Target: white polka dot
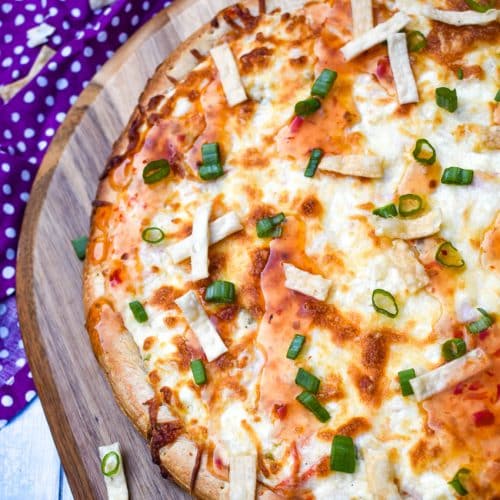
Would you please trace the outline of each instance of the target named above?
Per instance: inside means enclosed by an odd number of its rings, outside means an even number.
[[[2,67],[6,68],[11,66],[13,62],[13,59],[10,57],[6,57],[2,62]]]
[[[20,349],[24,349],[24,345],[22,340],[21,338],[18,342],[18,348]]]
[[[109,7],[108,7],[104,10],[103,14],[104,16],[108,16],[111,12],[112,9]]]
[[[93,26],[94,31],[99,31],[101,27],[101,23],[99,22],[97,22],[94,26],[94,28]]]
[[[12,239],[16,237],[16,233],[17,234],[15,229],[11,227],[5,229],[5,236],[8,238]]]
[[[25,143],[22,141],[18,141],[20,142],[17,142],[16,146],[19,152],[20,151],[22,153],[26,152],[27,148]]]
[[[13,399],[12,397],[8,395],[3,395],[0,401],[1,405],[5,407],[9,407],[13,405]]]
[[[135,26],[139,23],[140,19],[138,15],[134,15],[131,20],[131,25],[134,26]]]
[[[7,288],[6,292],[6,296],[9,296],[15,293],[15,288],[11,287],[9,288]]]
[[[71,71],[74,73],[78,73],[81,69],[81,63],[77,60],[75,60],[71,65]]]
[[[72,8],[74,9],[71,9],[71,14],[72,16],[77,18],[80,17],[81,13],[80,9],[76,8]]]
[[[24,130],[24,137],[28,139],[34,137],[35,133],[34,129],[28,128]]]
[[[36,83],[37,83],[39,87],[46,87],[48,83],[48,81],[46,77],[39,75],[36,79]]]
[[[58,13],[58,9],[55,7],[50,7],[49,10],[49,16],[47,17],[56,16]]]
[[[14,112],[12,113],[11,114],[11,118],[12,122],[16,123],[19,122],[20,118],[20,114],[18,112]]]
[[[2,192],[6,195],[11,195],[12,193],[12,189],[10,185],[8,184],[4,184],[2,187]]]
[[[28,11],[32,12],[36,10],[36,5],[32,4],[27,4],[26,6],[25,4],[25,9]]]
[[[34,102],[35,98],[35,96],[33,92],[32,91],[28,91],[24,96],[24,99],[23,99],[25,103],[30,103]]]
[[[16,152],[15,148],[12,146],[8,146],[7,149],[8,153],[12,155],[14,155]]]
[[[8,331],[7,327],[1,326],[0,329],[0,338],[3,339],[7,338],[9,334],[9,329]]]
[[[29,371],[27,377],[28,375],[28,378],[32,379],[32,375],[31,371]]]
[[[127,4],[125,8],[125,12],[127,12],[127,13],[131,11],[132,7],[131,3],[130,2],[128,3]]]
[[[108,59],[112,57],[114,55],[114,51],[110,50],[106,51],[106,56]]]
[[[47,66],[50,71],[54,71],[57,70],[58,66],[58,65],[55,61],[51,61]]]
[[[13,278],[15,274],[15,270],[13,266],[5,266],[2,272],[2,277],[5,279],[9,279]]]
[[[4,314],[5,314],[5,313],[7,309],[6,305],[4,304],[0,304],[0,316]]]
[[[25,18],[23,14],[18,14],[15,18],[14,22],[15,26],[19,26],[25,23]]]
[[[102,31],[98,33],[97,37],[96,37],[99,42],[105,42],[107,39],[107,33],[104,31]]]
[[[43,113],[38,113],[36,119],[38,123],[43,123],[45,119],[45,115],[44,117]],[[36,161],[35,164],[37,163]]]
[[[9,129],[5,129],[3,133],[5,139],[12,139],[13,136],[11,131]]]
[[[115,27],[119,25],[120,23],[120,18],[118,16],[114,16],[111,21],[111,25]]]
[[[68,30],[70,27],[70,25],[68,21],[64,20],[62,23],[62,26],[64,30]]]
[[[34,20],[36,24],[40,24],[44,21],[44,17],[43,14],[39,13],[38,13],[34,16]]]
[[[120,33],[119,37],[118,38],[119,42],[122,43],[126,43],[124,42],[128,39],[128,35],[125,33]]]
[[[35,165],[39,162],[38,161],[36,157],[31,157],[28,159],[28,163]]]
[[[14,260],[15,258],[15,250],[11,248],[8,248],[6,251],[6,256],[7,260]]]
[[[1,167],[3,172],[9,172],[10,170],[10,165],[6,163],[3,163]]]
[[[68,83],[67,79],[63,78],[61,78],[57,80],[56,84],[56,88],[59,90],[63,90],[67,88],[68,87]]]
[[[17,69],[16,69],[11,73],[12,77],[14,80],[18,79],[20,75],[20,71]]]
[[[25,65],[29,63],[30,62],[30,58],[26,55],[23,55],[20,59],[20,63],[21,65]]]
[[[29,198],[29,193],[25,192],[24,192],[19,195],[20,199],[24,202],[27,202]]]
[[[88,86],[89,81],[85,80],[87,81],[83,81],[82,84],[82,88],[86,88],[87,84]]]
[[[48,144],[47,141],[43,141],[45,140],[38,142],[38,148],[41,152],[42,151],[46,148]]]
[[[5,383],[6,385],[11,386],[14,384],[14,376],[11,376]]]
[[[14,206],[10,203],[4,203],[3,206],[3,212],[7,215],[12,215],[15,211]]]
[[[11,43],[13,39],[13,35],[8,33],[4,35],[4,42],[7,43]]]
[[[146,2],[143,2],[142,6],[143,10],[147,10],[150,8],[150,4],[149,1],[144,1]]]
[[[36,396],[36,392],[33,390],[28,390],[25,396],[25,400],[28,402],[29,402]]]
[[[78,96],[76,95],[72,95],[69,100],[70,105],[73,105],[76,101],[78,98]]]
[[[16,366],[20,368],[21,368],[26,364],[26,360],[23,358],[18,358],[20,359],[16,360]]]
[[[84,32],[80,30],[76,32],[75,36],[78,41],[80,39],[83,38],[84,34]]]
[[[2,359],[6,359],[9,355],[9,351],[8,351],[5,349],[1,350],[0,351],[0,358]]]
[[[72,51],[71,47],[69,46],[67,46],[63,48],[61,52],[62,56],[66,57],[70,55]]]
[[[53,96],[50,95],[46,97],[45,102],[47,106],[53,106],[55,101]]]
[[[56,121],[59,121],[57,122],[62,123],[64,121],[66,114],[67,113],[62,112],[58,112],[56,116]]]
[[[14,54],[19,55],[24,51],[24,47],[20,45],[14,48]]]
[[[94,52],[92,48],[93,47],[85,47],[83,51],[84,56],[87,57],[92,57],[92,56]]]
[[[54,135],[55,131],[53,128],[48,128],[47,130],[46,128],[45,135],[47,135],[48,137],[52,137]]]
[[[21,172],[21,179],[26,182],[30,181],[31,177],[31,175],[29,171],[25,169],[24,168]]]

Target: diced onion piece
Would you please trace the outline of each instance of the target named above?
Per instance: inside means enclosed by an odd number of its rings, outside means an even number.
[[[127,484],[123,466],[123,462],[120,450],[120,446],[118,442],[108,445],[98,447],[101,463],[101,467],[108,466],[102,462],[106,455],[109,457],[105,461],[109,463],[110,457],[114,459],[118,455],[119,461],[116,471],[109,475],[103,473],[106,488],[109,500],[128,500],[129,497]]]
[[[351,0],[351,7],[353,27],[353,37],[356,38],[373,28],[373,19],[372,0]]]
[[[394,482],[395,473],[393,465],[389,459],[387,452],[381,449],[365,448],[364,455],[366,466],[366,474],[370,492],[376,499],[393,500],[399,500],[401,497]]]
[[[388,20],[379,24],[365,33],[349,42],[340,49],[346,61],[349,61],[365,51],[382,42],[385,41],[390,34],[396,33],[407,25],[410,19],[404,12],[398,12]]]
[[[395,84],[400,104],[405,104],[418,102],[419,98],[416,84],[409,59],[407,46],[406,35],[403,33],[391,34],[387,39],[388,43],[388,53]]]
[[[373,178],[379,178],[383,176],[383,170],[382,159],[376,156],[354,155],[325,155],[318,167],[321,170],[334,172],[346,175]]]
[[[211,49],[210,52],[218,71],[222,86],[228,103],[231,107],[241,103],[247,100],[247,96],[244,88],[242,84],[238,68],[233,54],[228,44],[225,43]]]
[[[191,241],[191,279],[195,281],[209,277],[208,265],[209,229],[209,220],[212,204],[213,203],[209,202],[203,204],[197,208],[193,221]]]
[[[426,286],[429,282],[429,278],[423,266],[414,255],[407,243],[401,240],[393,240],[392,252],[388,253],[394,266],[398,271],[410,293],[414,293]]]
[[[417,377],[409,381],[416,397],[417,401],[421,401],[452,387],[484,370],[490,366],[491,362],[486,353],[480,348],[476,348],[465,355],[459,358],[449,362],[431,371]]]
[[[48,39],[56,30],[56,28],[44,22],[32,28],[27,31],[27,36],[28,40],[26,45],[31,48],[44,44],[48,41]]]
[[[197,338],[209,362],[213,361],[226,352],[227,350],[215,327],[209,319],[207,315],[194,292],[191,290],[174,301],[182,311],[184,316]]]
[[[89,4],[92,10],[96,10],[112,4],[115,0],[89,0]]]
[[[325,300],[332,284],[331,280],[326,279],[319,275],[312,274],[306,271],[304,271],[288,263],[283,263],[283,267],[285,274],[285,287],[292,290],[296,291],[315,298],[318,300]]]
[[[396,238],[404,240],[422,238],[436,233],[439,231],[442,220],[441,212],[439,209],[435,209],[418,218],[412,219],[404,219],[394,218],[386,219],[374,216],[372,220],[375,230],[376,236],[385,236],[391,238]]]
[[[220,241],[230,235],[242,229],[243,227],[236,212],[229,212],[209,224],[209,238],[210,246]],[[174,263],[178,263],[190,257],[191,251],[191,236],[190,236],[168,247],[167,250],[171,257]]]
[[[229,464],[230,468],[229,475],[229,500],[254,500],[255,498],[257,478],[257,458],[256,454],[251,453],[249,454],[236,454],[230,456]]]
[[[424,15],[433,20],[448,24],[457,26],[472,25],[484,25],[496,21],[498,18],[500,10],[492,9],[485,13],[481,13],[470,10],[466,11],[449,11],[437,9],[427,6],[424,10]]]

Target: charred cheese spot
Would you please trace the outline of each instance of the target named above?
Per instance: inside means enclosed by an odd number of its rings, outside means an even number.
[[[168,286],[162,286],[156,291],[149,302],[152,305],[162,310],[167,310],[175,308],[174,300],[181,295],[177,290],[172,287]]]
[[[371,424],[366,418],[362,417],[354,417],[347,422],[336,429],[335,434],[344,435],[354,437],[360,434],[367,432],[371,428]]]
[[[433,445],[429,443],[426,439],[422,439],[410,450],[410,459],[412,467],[417,471],[421,472],[427,468],[432,461],[439,457],[442,450],[438,445]]]
[[[317,217],[321,216],[323,212],[323,208],[320,201],[313,195],[310,195],[301,202],[300,208],[301,214],[306,217]]]
[[[254,49],[250,52],[241,56],[240,58],[241,64],[241,69],[243,73],[258,70],[265,67],[271,62],[269,57],[273,54],[273,50],[271,48],[263,46],[264,47],[258,47]]]

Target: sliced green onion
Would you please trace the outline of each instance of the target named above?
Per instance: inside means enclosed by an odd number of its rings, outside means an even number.
[[[486,12],[494,7],[494,0],[485,4],[483,4],[474,0],[465,0],[465,1],[469,7],[473,10],[477,12],[483,13]]]
[[[149,162],[143,170],[143,179],[146,184],[152,184],[158,182],[168,176],[170,172],[170,165],[168,161],[164,159],[156,160],[155,161]]]
[[[422,208],[423,204],[422,198],[419,196],[411,193],[402,195],[399,199],[398,210],[400,215],[404,217],[414,215],[419,212]]]
[[[321,106],[321,102],[316,98],[309,98],[302,101],[297,102],[295,105],[295,114],[302,117],[310,115],[317,111]]]
[[[87,236],[82,236],[82,237],[75,239],[71,241],[73,248],[79,260],[84,260],[86,255],[86,249],[89,241]]]
[[[454,338],[448,340],[443,344],[441,349],[443,358],[447,361],[451,361],[459,358],[465,355],[467,350],[466,345],[463,339],[459,338]]]
[[[221,163],[220,156],[219,147],[218,143],[206,143],[201,146],[202,161],[202,165],[199,170],[200,177],[204,180],[212,180],[217,178],[223,175],[224,173]]]
[[[274,216],[262,218],[257,222],[256,227],[258,237],[262,238],[273,237],[281,237],[281,227],[277,227],[285,220],[285,216],[282,212]]]
[[[330,469],[341,472],[350,473],[355,473],[356,453],[352,438],[348,436],[336,435],[332,442],[330,461]]]
[[[459,251],[453,246],[451,242],[446,241],[441,244],[437,249],[435,257],[436,261],[446,267],[453,268],[459,268],[464,267],[465,263],[461,256]]]
[[[468,491],[462,483],[464,476],[470,475],[470,470],[466,468],[460,468],[457,472],[453,478],[448,484],[454,488],[458,495],[463,496],[467,495]]]
[[[377,208],[372,211],[373,214],[384,218],[389,218],[396,217],[398,214],[397,209],[394,203],[392,203],[387,205],[380,207]]]
[[[286,357],[289,359],[295,360],[297,358],[301,351],[305,342],[305,336],[298,334],[296,334],[293,339],[288,349]]]
[[[315,394],[318,392],[320,381],[317,377],[305,370],[300,367],[295,378],[295,383],[311,393]]]
[[[398,307],[394,297],[391,293],[385,290],[381,289],[375,289],[372,294],[372,304],[375,310],[380,313],[385,315],[391,318],[395,318],[398,314]]]
[[[296,397],[297,401],[298,401],[305,407],[311,411],[317,418],[320,422],[324,423],[330,419],[330,415],[326,409],[320,404],[315,395],[307,391],[304,391]]]
[[[311,151],[311,153],[308,164],[305,170],[304,175],[306,177],[312,177],[314,176],[323,154],[323,153],[322,149],[316,148]]]
[[[496,102],[500,102],[500,90],[498,90],[496,94],[494,99]]]
[[[426,47],[427,43],[426,38],[420,31],[415,30],[407,33],[407,42],[408,48],[410,52],[417,52],[421,50]]]
[[[399,383],[400,383],[402,394],[404,396],[408,396],[414,394],[413,389],[409,381],[410,380],[416,377],[415,369],[411,368],[412,369],[403,370],[398,372]]]
[[[441,179],[441,183],[446,184],[464,185],[468,185],[472,183],[474,174],[473,170],[465,169],[458,167],[453,166],[445,169],[442,175]]]
[[[325,98],[328,93],[333,85],[337,77],[337,72],[329,69],[323,69],[321,73],[314,83],[311,91],[311,95],[318,96]]]
[[[143,230],[142,235],[142,239],[146,242],[154,244],[161,242],[164,238],[165,235],[161,229],[156,227],[148,227]]]
[[[105,476],[109,477],[114,475],[118,472],[120,465],[120,455],[114,451],[110,451],[104,455],[101,461],[101,471]]]
[[[436,89],[435,94],[436,100],[436,104],[440,107],[447,110],[447,111],[452,112],[456,111],[458,104],[456,89],[451,90],[445,87],[441,87]]]
[[[220,303],[233,303],[235,300],[235,287],[233,283],[228,281],[217,280],[210,284],[207,288],[205,294],[205,299],[207,302]]]
[[[414,150],[412,154],[415,159],[420,163],[427,165],[431,165],[435,162],[436,158],[436,152],[434,147],[425,138],[421,138],[417,140]]]
[[[457,72],[457,76],[459,80],[463,80],[464,76],[464,73],[462,68],[459,68]]]
[[[148,316],[142,304],[138,301],[134,301],[129,303],[129,306],[137,322],[142,323],[146,322],[148,320]]]
[[[470,333],[475,334],[479,333],[485,330],[491,326],[494,322],[493,318],[482,308],[476,308],[482,314],[481,318],[467,325],[467,329]]]
[[[201,359],[198,359],[191,361],[190,366],[192,373],[194,381],[197,385],[202,385],[207,382],[207,378],[205,368]]]
[[[202,165],[199,169],[199,176],[204,180],[212,180],[216,179],[224,174],[222,167],[218,165]]]

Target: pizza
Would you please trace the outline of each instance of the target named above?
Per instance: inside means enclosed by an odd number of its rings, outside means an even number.
[[[266,0],[229,6],[170,55],[151,78],[103,173],[94,204],[84,272],[84,297],[87,329],[95,353],[107,376],[119,405],[149,443],[154,464],[199,498],[397,499],[500,498],[500,331],[497,319],[500,294],[500,94],[498,1],[468,0],[334,0],[330,1]]]

